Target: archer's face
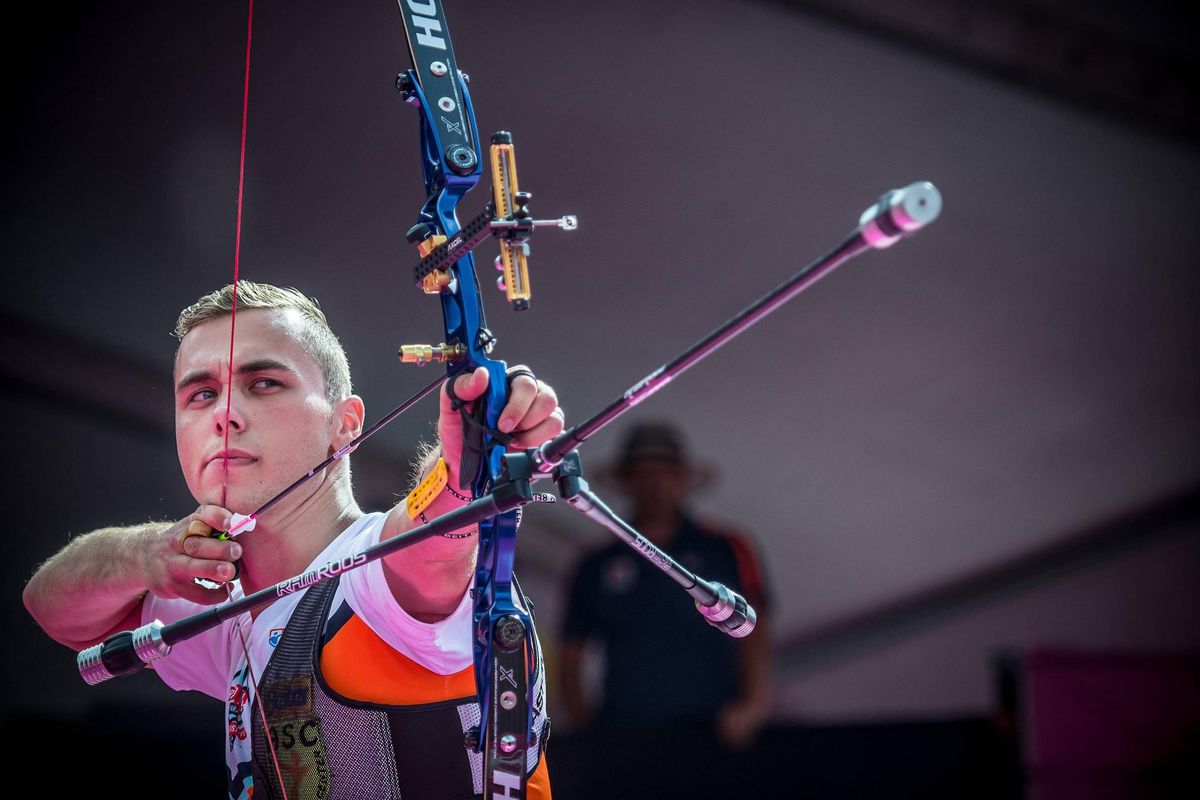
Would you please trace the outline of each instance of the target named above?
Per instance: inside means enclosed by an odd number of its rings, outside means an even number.
[[[334,409],[327,398],[321,369],[289,333],[301,329],[295,311],[256,309],[237,314],[232,388],[229,384],[230,317],[217,318],[195,327],[182,340],[175,367],[175,412],[177,447],[183,474],[194,497],[201,503],[222,504],[223,487],[227,484],[226,508],[248,514],[328,455],[336,434]],[[224,442],[228,423],[228,452]]]

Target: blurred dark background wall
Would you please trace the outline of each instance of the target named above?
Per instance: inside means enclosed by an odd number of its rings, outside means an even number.
[[[1089,764],[1036,747],[1031,685],[1063,668],[1090,674],[1071,709],[1138,742],[1149,729],[1170,734],[1149,756],[1113,747],[1117,792],[1157,791],[1196,724],[1200,537],[1200,440],[1195,193],[1200,167],[1192,8],[1184,3],[968,2],[558,2],[450,3],[448,16],[461,66],[470,73],[481,131],[512,129],[538,215],[579,214],[578,233],[538,235],[533,247],[534,308],[519,318],[492,304],[502,356],[531,364],[557,387],[569,417],[580,419],[833,243],[883,190],[932,179],[945,195],[944,216],[920,237],[846,267],[634,413],[678,421],[699,453],[720,465],[721,482],[696,504],[704,514],[737,522],[755,534],[775,589],[773,722],[762,742],[764,792],[785,785],[820,796],[920,796],[988,782],[1001,795],[1094,780]],[[89,689],[78,679],[70,653],[41,635],[19,602],[24,580],[72,535],[106,524],[179,517],[194,509],[174,457],[169,380],[177,309],[231,278],[245,17],[244,4],[62,4],[38,9],[6,56],[9,109],[5,132],[2,408],[12,430],[4,478],[10,549],[5,568],[4,726],[28,743],[62,735],[84,765],[110,764],[115,796],[148,758],[135,789],[207,779],[220,792],[219,711],[212,701],[165,692],[150,675]],[[421,201],[415,117],[390,90],[394,73],[407,65],[401,22],[390,4],[260,3],[255,10],[242,275],[315,293],[348,348],[359,392],[376,416],[427,378],[395,363],[396,344],[435,338],[441,312],[407,280],[413,254],[402,238]],[[605,537],[566,509],[537,509],[523,529],[522,569],[552,653],[564,579],[577,558]],[[431,436],[432,405],[402,420],[353,457],[363,506],[382,509],[402,491],[416,440]],[[602,435],[584,452],[586,464],[608,460],[618,437]],[[1058,742],[1094,728],[1038,728]],[[1141,717],[1109,699],[1143,697]],[[573,757],[569,725],[562,724],[565,763]]]

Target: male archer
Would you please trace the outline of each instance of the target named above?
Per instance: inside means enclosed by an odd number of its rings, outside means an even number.
[[[421,459],[422,499],[409,498],[385,513],[363,513],[353,497],[349,457],[339,459],[259,518],[254,529],[226,542],[205,534],[229,530],[231,513],[248,514],[363,431],[364,402],[353,393],[346,355],[315,301],[294,290],[240,280],[236,291],[237,320],[230,368],[233,285],[206,295],[181,313],[175,331],[179,341],[174,370],[176,442],[183,475],[200,508],[177,522],[106,528],[78,537],[40,567],[23,592],[26,607],[51,638],[78,650],[156,619],[168,624],[216,603],[248,594],[386,540],[469,501],[458,481],[464,434],[460,413],[443,390],[438,425],[440,444]],[[178,645],[153,667],[176,690],[198,690],[226,702],[226,750],[230,798],[375,797],[463,798],[482,793],[481,757],[464,743],[466,731],[480,723],[473,678],[470,586],[477,553],[477,530],[472,527],[425,540],[342,576],[288,596]],[[517,369],[498,426],[517,447],[536,447],[563,430],[563,416],[552,387]],[[483,369],[453,378],[453,395],[467,404],[485,393],[489,377]],[[549,798],[549,780],[539,746],[530,748],[528,798]],[[538,648],[534,734],[544,743],[545,688]],[[211,580],[222,588],[204,588],[195,578]]]

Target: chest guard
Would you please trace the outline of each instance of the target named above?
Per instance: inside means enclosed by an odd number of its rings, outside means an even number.
[[[471,747],[480,723],[480,708],[474,695],[418,705],[391,706],[345,698],[325,682],[320,669],[321,646],[338,580],[311,586],[299,601],[258,683],[289,800],[349,800],[353,798],[429,798],[433,800],[464,800],[482,796],[482,756]],[[254,795],[283,800],[259,715],[255,713],[252,736]],[[539,659],[537,733],[543,742],[546,726],[543,671]],[[530,773],[538,766],[541,747],[531,750],[527,766]]]

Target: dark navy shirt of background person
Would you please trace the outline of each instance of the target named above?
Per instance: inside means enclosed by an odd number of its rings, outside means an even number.
[[[690,596],[677,584],[620,541],[585,557],[572,583],[562,630],[563,640],[581,642],[593,637],[605,643],[604,695],[598,721],[602,725],[650,725],[712,720],[723,705],[738,695],[737,641],[709,625],[698,613]],[[760,614],[766,601],[764,581],[752,548],[740,535],[686,519],[667,552],[683,566],[706,580],[720,582],[743,594]]]

